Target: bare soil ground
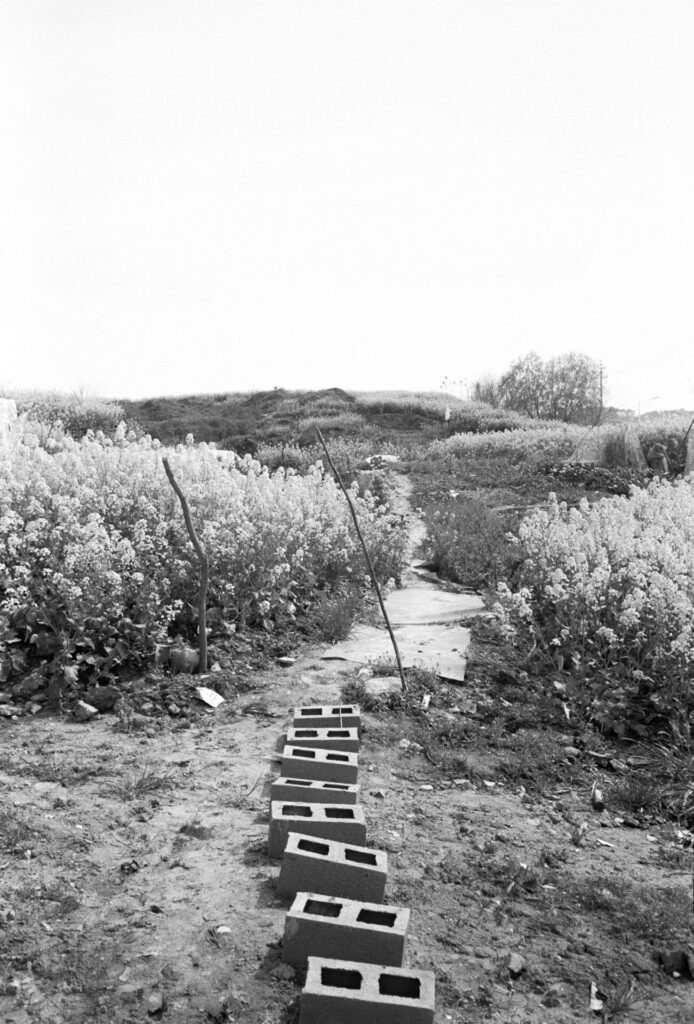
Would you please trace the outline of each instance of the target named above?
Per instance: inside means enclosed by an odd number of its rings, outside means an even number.
[[[414,679],[409,705],[394,697],[373,699],[378,680],[366,682],[367,711],[360,778],[370,844],[390,854],[386,901],[412,908],[408,963],[437,973],[437,1024],[491,1021],[542,1024],[615,1019],[641,1024],[683,1024],[694,1021],[694,987],[685,956],[692,951],[691,853],[684,848],[683,829],[646,809],[622,810],[627,750],[608,751],[596,762],[592,740],[572,733],[557,695],[513,666],[488,621],[479,620],[465,686],[436,684],[427,713],[417,710],[420,693],[432,680]],[[269,786],[293,705],[335,701],[346,683],[357,684],[356,669],[321,661],[316,651],[306,647],[293,666],[256,672],[251,692],[232,694],[218,710],[191,713],[189,727],[155,709],[130,719],[107,713],[87,725],[48,712],[0,723],[0,1020],[13,1023],[135,1024],[150,1019],[179,1024],[212,1021],[289,1024],[297,1020],[302,977],[281,964],[281,940],[287,904],[276,897],[273,883],[280,865],[266,856]],[[594,784],[607,795],[602,813],[590,803]],[[193,693],[199,679],[178,677]]]
[[[3,793],[0,868],[0,1020],[138,1023],[150,1015],[175,1023],[211,1020],[277,1024],[294,1021],[301,977],[284,977],[279,948],[286,905],[274,897],[273,882],[279,866],[265,856],[269,782],[275,774],[278,744],[294,703],[334,700],[349,674],[308,654],[291,669],[271,671],[257,678],[257,693],[243,695],[179,731],[169,719],[153,719],[147,733],[118,731],[115,715],[84,725],[44,715],[1,727],[0,784]],[[626,828],[590,806],[591,781],[597,771],[580,758],[563,757],[564,784],[548,783],[547,759],[558,755],[554,740],[539,732],[512,749],[474,741],[440,763],[422,723],[401,711],[368,715],[362,759],[362,787],[370,844],[389,850],[388,902],[411,906],[410,964],[437,971],[437,1022],[587,1020],[591,981],[610,1000],[625,999],[621,1020],[662,1024],[694,1020],[694,989],[690,978],[669,976],[658,962],[659,952],[687,948],[691,923],[689,861],[678,855],[673,826],[652,820],[643,828]],[[436,716],[445,721],[484,719],[485,693],[477,682],[466,688],[443,688]],[[522,956],[523,968],[515,980],[508,966],[510,953]],[[529,774],[545,771],[538,785],[518,772],[525,757]],[[514,781],[506,782],[500,769],[511,756]]]

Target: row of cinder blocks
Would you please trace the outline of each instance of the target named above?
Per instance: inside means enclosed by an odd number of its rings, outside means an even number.
[[[433,1024],[434,974],[403,969],[410,910],[382,905],[387,877],[387,855],[382,851],[366,847],[366,825],[362,809],[358,804],[358,754],[361,736],[360,711],[355,705],[296,707],[282,758],[282,775],[272,785],[268,853],[283,858],[276,890],[294,899],[284,925],[283,960],[296,965],[310,964],[301,1000],[300,1024],[320,1024],[328,1019],[336,1024]]]

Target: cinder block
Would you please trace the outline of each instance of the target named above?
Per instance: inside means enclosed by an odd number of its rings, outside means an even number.
[[[358,803],[360,785],[352,784],[319,781],[304,779],[291,779],[280,777],[271,784],[270,797],[271,801],[342,804],[354,806]]]
[[[361,717],[360,706],[353,705],[329,705],[299,706],[294,708],[293,717],[293,728],[356,728],[361,739]]]
[[[287,733],[287,744],[300,746],[306,748],[342,751],[358,753],[360,746],[360,741],[357,729],[353,728],[310,728],[303,726],[298,728],[290,728]]]
[[[298,893],[285,919],[282,955],[284,962],[304,966],[309,956],[325,956],[338,960],[355,960],[382,965],[401,967],[404,961],[410,913],[409,909],[351,900],[312,893]]]
[[[268,844],[268,853],[271,858],[278,858],[282,856],[289,832],[293,832],[360,846],[364,846],[366,841],[366,826],[363,809],[359,806],[349,806],[342,804],[323,804],[271,802]]]
[[[333,750],[325,750],[294,745],[287,745],[282,752],[281,773],[283,777],[353,784],[357,783],[358,769],[358,754]]]
[[[287,839],[276,889],[280,895],[294,897],[299,892],[311,892],[380,904],[383,900],[387,876],[387,856],[384,851],[328,840],[313,838],[290,831]]]
[[[326,1020],[332,1024],[398,1024],[433,1024],[435,1007],[435,984],[433,972],[385,966],[352,961],[344,961],[311,956],[308,961],[308,971],[305,986],[301,994],[300,1024],[323,1024]]]

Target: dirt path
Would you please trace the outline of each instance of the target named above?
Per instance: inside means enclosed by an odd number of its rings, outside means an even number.
[[[272,888],[279,865],[266,857],[269,782],[278,771],[276,759],[293,705],[335,701],[344,682],[356,679],[356,665],[321,660],[317,651],[306,651],[292,667],[258,674],[253,689],[181,729],[174,719],[151,718],[144,731],[121,732],[113,714],[87,725],[43,715],[0,724],[0,1020],[10,1022],[134,1024],[150,1019],[182,1024],[217,1020],[264,1024],[295,1022],[301,979],[281,964],[279,947],[286,909]],[[634,983],[624,1019],[640,1024],[683,1024],[694,1019],[693,983],[665,974],[656,959],[666,932],[682,944],[689,913],[687,865],[663,863],[666,828],[627,829],[589,810],[590,774],[569,770],[567,784],[531,794],[521,778],[512,783],[484,775],[493,768],[487,747],[461,748],[444,769],[435,766],[425,734],[443,739],[468,722],[484,721],[487,691],[474,683],[464,687],[440,686],[426,719],[393,710],[367,714],[360,774],[369,844],[389,851],[387,901],[411,907],[409,965],[436,970],[437,1024],[493,1021],[541,1024],[598,1019],[587,1010],[591,981],[611,998]],[[586,821],[579,846],[571,840]]]

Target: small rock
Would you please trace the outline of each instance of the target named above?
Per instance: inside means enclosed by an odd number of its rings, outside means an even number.
[[[598,788],[594,788],[591,795],[591,803],[594,809],[601,812],[604,809],[605,803],[602,791]]]
[[[398,745],[400,749],[408,749],[411,745],[411,741],[406,738],[402,738]]]
[[[668,950],[659,952],[659,959],[666,973],[670,974],[685,975],[689,975],[690,959],[691,954],[685,949]]]
[[[98,715],[98,709],[82,701],[78,701],[73,709],[73,713],[76,720],[82,722],[89,721]]]
[[[511,953],[508,958],[507,963],[508,970],[512,978],[517,978],[522,974],[526,966],[526,962],[523,957],[516,953]]]
[[[281,667],[286,668],[292,667],[296,663],[296,659],[292,657],[286,656],[281,656],[276,659],[276,663]]]
[[[564,753],[569,757],[574,759],[579,757],[581,753],[579,749],[573,746],[564,746],[563,749]]]
[[[562,1005],[562,1001],[566,998],[567,992],[567,987],[562,983],[557,983],[550,986],[545,992],[541,998],[542,1005],[549,1008],[556,1008]]]
[[[458,788],[465,790],[474,790],[474,784],[468,779],[463,778],[459,779],[454,779],[453,784]]]
[[[117,702],[122,696],[121,690],[114,686],[110,685],[96,687],[87,693],[88,702],[101,713],[111,711]]]
[[[145,715],[137,713],[133,713],[129,718],[130,727],[134,730],[145,729],[150,727],[151,723],[149,718]]]
[[[425,785],[420,785],[419,789],[422,791],[432,792],[434,788],[432,785],[424,784]]]
[[[175,717],[181,716],[181,709],[176,703],[172,703],[168,705],[167,710],[170,716]]]
[[[481,959],[494,959],[496,954],[493,948],[487,946],[474,947],[474,954],[476,958]]]
[[[65,808],[68,803],[68,797],[59,794],[54,797],[53,804],[53,809],[58,809]]]
[[[186,673],[191,673],[199,666],[199,654],[193,648],[187,647],[180,647],[172,650],[170,656],[170,666],[173,673],[185,672]]]
[[[12,705],[6,704],[0,704],[0,717],[9,718],[16,716],[18,712],[18,708]]]
[[[141,704],[139,709],[141,714],[145,715],[149,714],[154,711],[154,703],[150,701],[146,701]]]
[[[155,1015],[162,1012],[164,1008],[164,998],[161,992],[152,992],[148,998],[147,1005],[147,1011],[148,1015]]]
[[[177,731],[186,730],[191,728],[191,723],[189,719],[185,718],[182,718],[175,724],[174,729]]]
[[[277,980],[286,981],[292,981],[295,977],[295,970],[290,964],[281,963],[271,970],[271,976]]]

